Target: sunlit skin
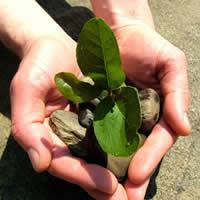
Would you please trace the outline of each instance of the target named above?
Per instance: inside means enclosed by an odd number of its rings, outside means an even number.
[[[148,185],[149,179],[158,164],[162,158],[172,146],[175,142],[178,135],[188,135],[190,132],[190,126],[188,120],[183,117],[188,113],[189,94],[187,82],[187,65],[184,53],[163,38],[145,23],[137,23],[119,28],[115,32],[120,49],[123,66],[130,84],[131,82],[139,88],[143,88],[150,87],[156,89],[159,93],[163,101],[162,115],[160,120],[154,128],[142,147],[136,154],[130,164],[128,174],[128,178],[125,183],[125,190],[128,197],[124,197],[124,199],[138,200],[143,199]],[[94,192],[90,194],[94,195]]]
[[[15,138],[30,155],[30,149],[37,149],[39,159],[30,156],[32,159],[32,163],[35,170],[38,171],[48,170],[53,175],[88,188],[97,189],[104,192],[112,193],[117,186],[117,180],[109,171],[97,165],[88,164],[82,160],[71,156],[70,152],[66,147],[52,132],[48,126],[48,116],[54,111],[58,109],[70,109],[66,100],[61,95],[56,88],[54,82],[54,78],[55,74],[61,71],[68,71],[80,76],[80,71],[76,64],[75,53],[75,44],[72,40],[70,47],[64,45],[59,41],[52,39],[43,39],[32,45],[20,65],[19,70],[13,79],[11,86],[12,121],[12,125],[13,135]],[[103,181],[100,177],[104,177]],[[66,170],[66,167],[71,170]]]
[[[46,170],[53,175],[65,180],[79,185],[87,191],[90,195],[96,199],[105,200],[139,200],[144,198],[149,179],[155,168],[161,159],[175,142],[178,135],[187,135],[191,132],[187,116],[189,97],[187,75],[187,63],[184,54],[154,31],[152,20],[149,14],[143,18],[145,21],[124,18],[117,24],[111,24],[119,45],[123,66],[130,83],[132,83],[140,88],[151,87],[155,88],[163,98],[163,114],[142,148],[136,154],[131,162],[128,173],[128,177],[124,185],[119,184],[113,174],[106,169],[97,165],[89,164],[82,160],[72,156],[67,148],[52,132],[48,126],[48,117],[55,110],[60,109],[70,109],[68,103],[60,94],[57,90],[54,83],[54,77],[56,73],[63,71],[71,72],[80,78],[81,74],[77,65],[75,53],[76,43],[67,36],[61,28],[32,0],[20,0],[21,4],[13,4],[12,0],[0,0],[0,6],[1,10],[0,15],[0,40],[21,58],[21,62],[19,68],[12,81],[10,90],[12,114],[12,129],[13,135],[16,140],[24,149],[28,153],[34,169],[39,172]],[[138,12],[140,16],[147,12]],[[112,3],[117,1],[109,0]],[[34,17],[31,13],[35,13]]]

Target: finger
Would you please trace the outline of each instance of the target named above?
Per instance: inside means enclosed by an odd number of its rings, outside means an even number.
[[[85,189],[88,193],[89,195],[95,199],[100,200],[128,200],[127,195],[122,185],[120,184],[118,184],[118,186],[115,192],[114,193],[109,195],[110,194],[107,194],[100,192],[97,190],[93,190]]]
[[[27,72],[26,77],[22,76],[19,72],[15,77],[12,82],[10,91],[12,110],[12,132],[14,137],[21,145],[27,152],[29,156],[32,163],[33,167],[36,171],[42,171],[48,168],[51,160],[51,150],[52,142],[47,129],[42,125],[44,118],[45,112],[44,97],[46,93],[49,82],[47,81],[43,82],[46,84],[41,86],[42,90],[36,89],[36,85],[41,82],[42,76],[44,74],[36,73],[37,78],[35,83],[31,82],[29,78],[30,78]]]
[[[169,56],[163,56],[161,63],[162,63],[159,72],[159,78],[164,97],[164,110],[163,114],[166,120],[174,131],[179,135],[188,135],[191,130],[190,125],[187,114],[188,113],[189,99],[188,81],[187,76],[187,64],[186,59],[183,53],[179,50],[173,47],[175,53],[173,54],[171,53],[172,49],[166,50],[168,55],[172,55],[169,60]]]
[[[112,194],[116,189],[117,185],[117,181],[113,174],[108,170],[98,165],[94,164],[89,164],[82,160],[74,157],[71,155],[68,149],[64,143],[54,135],[52,137],[54,141],[54,146],[52,156],[53,156],[51,164],[48,171],[53,175],[60,178],[68,181],[72,183],[77,184],[84,188],[88,188],[92,190],[96,190],[107,193],[108,194]]]
[[[175,142],[177,137],[167,124],[165,123],[163,119],[161,119],[161,121],[154,127],[152,132],[146,140],[144,144],[137,152],[133,158],[129,166],[128,172],[128,176],[131,182],[135,183],[136,184],[140,184],[146,181],[153,173],[156,167],[163,157],[173,145]]]
[[[47,117],[49,117],[53,111],[54,112],[56,110],[63,109],[68,106],[69,106],[69,102],[61,96],[61,97],[54,99],[53,99],[50,101],[46,102],[45,115]]]
[[[127,195],[128,199],[131,200],[144,200],[144,199],[146,192],[149,182],[149,179],[147,180],[143,183],[139,185],[133,183],[129,180],[128,179],[125,183],[125,188]]]

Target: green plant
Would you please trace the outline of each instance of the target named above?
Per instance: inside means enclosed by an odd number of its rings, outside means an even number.
[[[80,34],[77,47],[77,62],[84,76],[92,78],[92,83],[79,80],[71,73],[63,72],[60,73],[55,76],[55,81],[58,88],[65,98],[77,104],[90,101],[95,98],[101,96],[104,92],[104,98],[97,106],[94,112],[94,119],[93,126],[95,135],[99,144],[104,151],[115,156],[128,156],[132,154],[137,150],[139,143],[139,136],[138,132],[141,122],[141,113],[138,92],[136,88],[130,86],[126,86],[125,81],[125,76],[121,64],[119,50],[115,36],[109,26],[101,19],[97,18],[94,18],[86,22]]]

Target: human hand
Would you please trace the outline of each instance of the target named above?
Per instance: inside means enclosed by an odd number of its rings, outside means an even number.
[[[13,136],[29,155],[34,169],[39,172],[47,169],[51,174],[60,178],[79,185],[86,189],[101,191],[108,194],[113,193],[116,189],[118,183],[115,177],[107,170],[95,164],[88,164],[82,160],[72,156],[66,146],[50,130],[47,125],[49,115],[55,110],[59,109],[63,109],[69,106],[67,102],[55,88],[54,79],[55,74],[62,71],[67,71],[73,73],[77,76],[81,75],[76,63],[75,50],[76,44],[71,40],[64,43],[65,38],[61,41],[51,37],[44,37],[30,45],[26,53],[23,57],[18,71],[12,80],[10,93],[11,95],[12,117],[12,128]]]
[[[120,50],[123,66],[127,76],[128,81],[141,89],[149,87],[154,88],[161,96],[163,104],[160,121],[156,125],[142,147],[138,150],[130,164],[128,174],[128,178],[124,185],[127,195],[123,195],[125,192],[122,186],[118,193],[119,194],[124,197],[121,199],[138,200],[144,199],[144,198],[150,177],[163,157],[176,141],[177,136],[182,135],[188,135],[190,132],[190,125],[187,116],[189,99],[189,95],[187,77],[187,63],[183,52],[171,44],[150,27],[140,21],[135,21],[134,23],[126,26],[120,27],[114,30]],[[100,196],[100,193],[89,192],[98,199],[118,199],[115,195]]]
[[[51,131],[47,125],[48,117],[52,111],[68,106],[66,101],[60,95],[56,89],[54,83],[54,77],[56,73],[64,71],[71,72],[78,76],[80,72],[76,65],[75,50],[76,45],[54,20],[38,5],[36,1],[30,0],[21,0],[14,5],[12,0],[0,0],[0,39],[3,44],[10,49],[20,57],[22,61],[16,74],[12,81],[11,86],[12,130],[14,137],[29,155],[33,166],[36,171],[48,170],[52,174],[68,181],[79,185],[87,190],[100,191],[104,192],[104,194],[119,193],[119,188],[116,178],[107,170],[99,166],[85,163],[83,160],[73,157],[67,148]]]
[[[187,117],[189,98],[187,75],[187,63],[183,52],[181,51],[159,35],[154,29],[154,24],[149,5],[147,0],[125,1],[106,0],[103,5],[101,0],[91,0],[96,17],[103,17],[114,31],[119,45],[123,66],[129,82],[142,89],[148,87],[155,88],[162,98],[162,108],[160,121],[156,125],[142,147],[136,153],[130,164],[128,172],[128,178],[125,183],[124,186],[127,196],[123,199],[136,200],[140,200],[144,198],[150,177],[158,164],[162,158],[175,142],[178,135],[188,135],[190,132],[190,124]]]
[[[126,192],[127,190],[128,199],[133,200],[143,199],[148,185],[149,179],[158,164],[162,158],[172,146],[176,140],[177,136],[182,135],[184,136],[190,134],[190,125],[187,116],[189,100],[189,96],[187,76],[187,63],[183,52],[171,44],[150,27],[140,21],[135,21],[135,24],[125,26],[115,30],[115,34],[117,38],[120,49],[123,64],[128,80],[139,88],[142,89],[148,87],[154,88],[160,95],[163,100],[163,105],[161,114],[161,119],[153,129],[150,135],[145,142],[144,146],[141,147],[134,157],[130,164],[128,174],[128,179],[125,184]]]

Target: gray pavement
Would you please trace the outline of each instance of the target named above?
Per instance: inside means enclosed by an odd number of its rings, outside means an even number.
[[[200,160],[200,145],[199,132],[200,128],[199,124],[200,118],[200,103],[199,99],[200,95],[199,89],[200,79],[200,75],[198,71],[200,66],[200,48],[199,50],[200,42],[200,1],[192,0],[188,1],[184,0],[163,1],[152,1],[152,10],[155,17],[155,21],[157,29],[163,36],[183,50],[187,57],[189,65],[188,72],[191,95],[190,118],[192,125],[192,136],[185,138],[180,138],[162,162],[162,166],[157,181],[158,185],[157,194],[154,199],[165,200],[171,199],[176,200],[196,200],[200,199],[200,170],[199,166]]]
[[[157,184],[157,188],[153,185],[149,190],[150,197],[157,189],[156,195],[151,199],[156,200],[200,200],[200,140],[198,135],[200,130],[199,122],[200,120],[200,90],[199,92],[200,78],[199,70],[200,64],[200,0],[150,0],[151,5],[155,21],[157,31],[171,42],[176,45],[184,51],[187,57],[189,65],[188,72],[191,95],[190,118],[192,125],[192,135],[186,138],[180,138],[164,159],[161,165],[160,171],[156,179]],[[33,171],[27,156],[13,140],[10,136],[10,113],[9,94],[8,90],[10,81],[17,68],[18,62],[17,58],[0,45],[0,125],[0,200],[51,200],[60,199],[87,200],[92,199],[86,193],[76,186],[57,179],[45,173],[38,174]],[[69,3],[73,6],[90,6],[88,0],[69,0],[67,5],[64,0],[38,0],[47,10],[53,17],[64,14],[69,7]]]

